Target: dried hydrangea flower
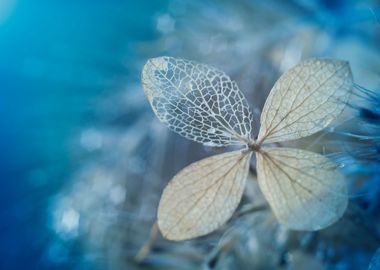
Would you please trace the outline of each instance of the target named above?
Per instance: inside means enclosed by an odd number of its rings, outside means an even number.
[[[348,198],[344,179],[334,163],[322,155],[305,150],[279,147],[275,147],[272,143],[302,138],[313,134],[323,129],[341,114],[352,90],[353,80],[349,65],[346,61],[311,59],[300,63],[281,76],[274,86],[267,99],[261,115],[261,127],[256,141],[251,137],[252,115],[246,100],[236,83],[225,74],[217,69],[196,62],[168,57],[159,57],[148,60],[142,71],[142,81],[145,93],[155,113],[169,128],[185,137],[208,146],[242,145],[243,149],[213,156],[194,163],[183,169],[169,182],[162,195],[158,210],[158,226],[164,237],[171,240],[184,240],[204,235],[213,231],[226,222],[231,216],[240,202],[244,189],[252,153],[256,154],[259,185],[279,222],[290,229],[303,230],[318,230],[330,225],[342,216],[347,206]]]

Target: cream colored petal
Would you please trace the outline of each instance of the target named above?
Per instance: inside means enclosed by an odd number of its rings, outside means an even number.
[[[236,83],[229,78],[226,74],[214,68],[191,61],[169,57],[159,57],[148,60],[142,71],[142,81],[145,93],[157,117],[172,130],[189,139],[211,146],[223,146],[233,144],[239,144],[250,139],[251,134],[252,116],[247,102]]]
[[[243,192],[248,172],[251,153],[243,153],[240,151],[235,151],[210,157],[194,163],[188,166],[181,171],[169,182],[162,195],[158,210],[158,226],[164,237],[171,240],[184,240],[204,235],[213,231],[225,223],[231,216],[240,202]]]
[[[298,149],[286,148],[264,148],[261,153],[257,153],[257,168],[259,185],[263,193],[280,223],[291,229],[300,230],[318,230],[326,227],[338,220],[343,214],[347,206],[348,201],[347,188],[343,177],[337,169],[336,165],[320,154]]]
[[[265,103],[261,117],[261,126],[258,138],[258,141],[271,142],[276,142],[301,138],[312,134],[319,131],[324,128],[337,118],[344,108],[352,90],[353,84],[353,80],[350,68],[349,63],[345,61],[333,60],[326,60],[311,59],[302,62],[285,73],[280,78],[275,84],[268,97]]]

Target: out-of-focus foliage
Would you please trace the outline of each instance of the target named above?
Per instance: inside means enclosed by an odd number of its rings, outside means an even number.
[[[366,269],[375,250],[380,246],[379,145],[379,117],[380,23],[380,7],[378,1],[247,1],[188,1],[171,0],[152,7],[154,0],[131,5],[116,1],[90,3],[85,2],[53,4],[49,0],[26,4],[15,0],[16,17],[8,16],[8,23],[0,24],[0,33],[5,39],[1,43],[0,86],[9,90],[4,97],[19,97],[15,103],[0,101],[5,127],[22,124],[16,133],[4,132],[3,136],[18,142],[17,152],[4,140],[8,155],[3,166],[8,169],[3,181],[7,195],[4,223],[4,252],[8,268],[16,258],[38,268],[81,269]],[[353,196],[345,216],[333,226],[319,232],[302,232],[288,231],[277,223],[257,187],[255,171],[251,171],[243,200],[236,214],[223,228],[208,236],[186,242],[169,242],[157,234],[147,255],[138,262],[134,256],[149,239],[162,189],[174,174],[191,162],[221,151],[190,142],[169,131],[155,119],[144,96],[140,81],[141,69],[147,58],[166,55],[194,60],[218,67],[239,83],[257,118],[269,91],[280,74],[303,59],[311,57],[339,58],[350,62],[356,83],[364,87],[355,89],[358,97],[352,99],[342,119],[327,131],[295,144],[313,150],[327,153],[341,165]],[[18,177],[27,179],[24,185],[15,182]],[[20,165],[29,172],[18,176]],[[10,187],[10,183],[17,185],[17,193]]]

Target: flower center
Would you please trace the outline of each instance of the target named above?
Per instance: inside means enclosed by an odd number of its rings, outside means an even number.
[[[259,144],[255,141],[253,140],[248,143],[248,148],[253,151],[255,152],[259,152],[261,147],[261,144]]]

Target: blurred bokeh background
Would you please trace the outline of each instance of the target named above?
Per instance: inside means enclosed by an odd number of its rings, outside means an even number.
[[[148,0],[134,1],[124,0],[96,1],[0,0],[0,169],[1,175],[0,198],[0,269],[343,269],[367,269],[371,258],[380,244],[379,228],[380,224],[379,176],[380,100],[379,96],[380,68],[380,1],[306,0],[279,1],[269,0],[210,1]],[[361,196],[353,196],[350,208],[341,222],[321,232],[309,233],[290,232],[278,225],[268,209],[260,207],[264,202],[257,188],[253,173],[241,206],[254,206],[239,218],[237,214],[226,226],[207,237],[179,243],[167,242],[158,235],[152,243],[150,252],[139,261],[135,257],[142,246],[149,240],[157,206],[163,187],[176,172],[191,162],[221,151],[193,143],[167,130],[154,116],[144,96],[140,82],[140,71],[147,58],[166,55],[190,59],[218,67],[237,81],[257,116],[271,87],[280,74],[303,59],[310,57],[332,57],[350,61],[356,83],[372,91],[358,91],[358,99],[352,105],[339,132],[330,129],[335,145],[339,138],[344,147],[331,156],[341,164],[353,193],[360,192]],[[325,146],[322,141],[312,145]]]

